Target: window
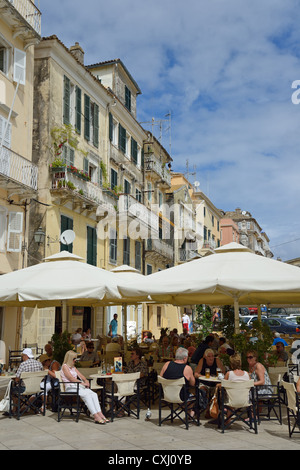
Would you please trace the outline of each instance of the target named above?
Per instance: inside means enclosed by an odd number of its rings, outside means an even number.
[[[5,135],[3,145],[8,148],[12,147],[11,146],[11,135],[12,127],[11,123],[8,123],[6,119],[4,117],[0,116],[0,142],[2,142],[3,135],[5,132]],[[2,158],[3,160],[3,156],[2,154]],[[5,131],[6,128],[6,133]]]
[[[74,166],[74,159],[75,153],[74,149],[64,144],[62,154],[63,159],[67,166]]]
[[[130,265],[130,239],[126,237],[126,238],[123,239],[123,264],[128,265]]]
[[[136,200],[141,203],[142,201],[142,194],[140,190],[136,188]]]
[[[148,264],[146,266],[146,274],[148,275],[152,274],[152,265]]]
[[[109,139],[112,143],[112,144],[117,146],[118,144],[118,124],[113,117],[113,116],[110,112],[109,114]]]
[[[150,183],[147,184],[148,197],[148,201],[151,202],[152,200],[152,184]]]
[[[73,230],[73,219],[63,215],[61,215],[61,233],[62,233],[66,230]],[[71,253],[73,252],[73,243],[69,245],[66,245],[62,243],[60,243],[60,251],[67,251]]]
[[[111,170],[111,189],[115,189],[113,188],[118,185],[118,175],[117,171],[115,171],[112,167]]]
[[[125,106],[128,110],[129,111],[131,112],[131,92],[127,86],[125,84]]]
[[[5,251],[6,245],[5,247],[6,242],[7,230],[7,211],[4,207],[0,207],[0,251],[3,252]]]
[[[110,229],[110,235],[109,252],[110,262],[114,264],[117,262],[117,233],[114,229]]]
[[[135,241],[135,269],[141,271],[141,242],[137,241]]]
[[[96,266],[97,264],[97,233],[95,228],[88,226],[87,229],[87,263]]]

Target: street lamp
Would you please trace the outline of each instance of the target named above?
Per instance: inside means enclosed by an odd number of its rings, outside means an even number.
[[[45,241],[46,234],[45,233],[42,228],[43,227],[39,227],[39,228],[34,234],[34,238],[35,242],[39,245],[43,244]]]

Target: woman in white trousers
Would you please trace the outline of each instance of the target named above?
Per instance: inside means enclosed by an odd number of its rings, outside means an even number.
[[[105,424],[109,422],[102,413],[98,397],[98,395],[89,388],[89,381],[76,369],[75,365],[75,361],[77,357],[77,353],[71,350],[66,353],[61,371],[61,377],[63,382],[65,382],[65,387],[66,391],[76,391],[78,382],[80,383],[79,388],[79,395],[83,400],[90,412],[94,419],[95,423],[100,424]]]

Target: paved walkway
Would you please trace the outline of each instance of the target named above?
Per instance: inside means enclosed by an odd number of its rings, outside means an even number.
[[[191,425],[188,431],[177,419],[172,425],[167,423],[158,427],[158,409],[152,410],[152,416],[149,422],[145,420],[146,409],[142,409],[140,420],[129,417],[118,418],[114,422],[103,425],[97,425],[89,418],[82,416],[78,423],[70,419],[64,419],[58,424],[57,415],[48,410],[45,417],[41,415],[32,415],[24,416],[18,421],[14,418],[0,417],[0,450],[106,450],[110,452],[105,454],[105,458],[114,458],[123,454],[116,451],[129,451],[126,455],[139,455],[137,451],[167,451],[176,454],[180,451],[188,455],[189,451],[212,450],[300,450],[300,433],[289,439],[287,421],[285,415],[283,426],[276,422],[262,422],[259,426],[257,435],[239,423],[235,423],[224,434],[214,425],[201,418],[201,426]]]

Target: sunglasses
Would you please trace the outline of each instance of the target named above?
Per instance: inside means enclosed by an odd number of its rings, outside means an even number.
[[[245,358],[250,359],[251,359],[255,356],[248,356]]]

